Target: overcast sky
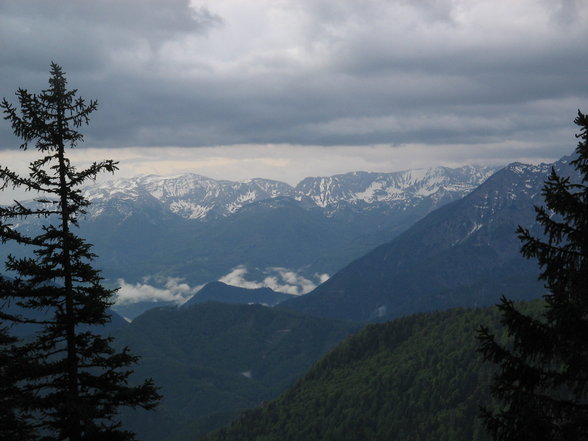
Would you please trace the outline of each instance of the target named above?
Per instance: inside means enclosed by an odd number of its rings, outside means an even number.
[[[84,98],[99,100],[99,107],[85,131],[86,141],[73,157],[81,161],[104,157],[121,160],[121,176],[140,173],[173,174],[190,171],[215,178],[238,179],[265,177],[295,183],[304,176],[327,175],[354,170],[387,171],[434,165],[547,161],[572,152],[575,146],[573,120],[578,108],[588,113],[588,1],[584,0],[65,0],[0,0],[0,96],[16,104],[15,91],[19,86],[35,93],[46,87],[51,60],[63,66],[71,86]],[[30,155],[20,153],[7,121],[0,121],[0,164],[18,168]]]

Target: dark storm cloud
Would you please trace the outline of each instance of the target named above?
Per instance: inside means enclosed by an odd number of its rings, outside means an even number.
[[[156,47],[184,33],[201,32],[219,22],[219,18],[204,9],[193,11],[189,9],[187,0],[101,0],[95,1],[47,0],[4,0],[0,5],[0,46],[3,58],[3,73],[5,77],[17,69],[26,74],[47,72],[47,60],[60,61],[70,72],[101,75],[109,73],[112,58],[126,54],[130,60],[140,52],[145,44]]]
[[[86,133],[87,144],[98,146],[195,146],[250,143],[281,143],[325,145],[491,143],[514,140],[558,143],[578,107],[588,110],[587,74],[588,70],[588,8],[585,2],[528,0],[519,2],[481,0],[468,2],[391,0],[351,1],[312,0],[287,2],[220,0],[210,3],[175,0],[116,0],[87,1],[5,0],[0,5],[1,95],[9,97],[18,86],[38,90],[45,85],[50,60],[63,64],[73,87],[79,88],[81,96],[99,99],[100,107]],[[0,141],[4,147],[14,142],[2,128]]]

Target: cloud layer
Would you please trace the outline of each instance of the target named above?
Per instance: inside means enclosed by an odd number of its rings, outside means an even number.
[[[156,302],[160,301],[173,302],[179,305],[183,303],[196,293],[202,286],[191,287],[179,278],[169,278],[165,280],[153,280],[146,278],[142,283],[130,284],[126,283],[123,279],[118,279],[117,282],[120,288],[117,292],[116,304],[123,305],[146,301]]]
[[[262,281],[253,281],[247,279],[248,269],[242,265],[233,269],[226,275],[220,278],[219,281],[234,286],[250,289],[262,288],[266,287],[275,291],[295,295],[303,295],[313,290],[318,284],[328,280],[329,276],[326,274],[316,274],[314,282],[302,276],[296,272],[290,269],[279,267],[271,267],[264,270],[265,276]]]
[[[117,279],[119,288],[116,295],[116,305],[126,305],[141,302],[172,302],[181,305],[200,290],[203,285],[192,287],[179,278],[145,277],[141,283],[128,283],[123,279]],[[311,291],[319,284],[329,279],[329,274],[315,274],[314,280],[310,280],[290,269],[279,267],[270,267],[262,271],[264,277],[262,281],[247,280],[248,270],[242,265],[233,269],[227,274],[218,280],[229,285],[252,289],[267,287],[279,292],[295,295],[302,295]]]
[[[50,60],[61,63],[69,75],[71,87],[79,88],[83,97],[99,99],[100,107],[87,131],[87,145],[101,147],[156,146],[208,146],[242,144],[329,145],[430,145],[441,149],[450,144],[468,145],[535,144],[540,154],[569,146],[570,122],[577,108],[587,108],[586,73],[588,69],[588,3],[581,0],[425,0],[416,2],[403,0],[338,1],[324,0],[300,0],[244,2],[240,0],[103,0],[87,1],[5,0],[0,3],[0,48],[3,60],[0,70],[0,95],[10,97],[18,86],[36,90],[45,86]],[[5,130],[0,132],[0,146],[16,145]]]

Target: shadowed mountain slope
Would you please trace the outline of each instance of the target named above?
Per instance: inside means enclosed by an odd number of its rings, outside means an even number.
[[[152,377],[164,396],[160,405],[153,411],[126,412],[124,425],[137,434],[142,441],[162,441],[166,439],[189,440],[194,439],[195,431],[201,434],[227,423],[242,410],[258,406],[263,402],[274,398],[288,387],[324,354],[351,333],[359,329],[357,325],[331,320],[317,319],[258,305],[232,305],[216,303],[206,303],[184,308],[155,308],[144,313],[115,335],[117,344],[131,347],[134,353],[142,357],[135,371],[138,378]]]
[[[182,308],[189,307],[202,303],[211,302],[217,302],[235,304],[260,304],[268,306],[274,306],[283,301],[292,297],[292,295],[276,292],[269,288],[263,288],[249,289],[228,285],[222,282],[216,281],[207,284],[183,305]]]
[[[477,351],[476,330],[481,324],[498,329],[499,315],[494,308],[472,310],[459,309],[404,317],[384,324],[371,325],[359,333],[348,338],[320,361],[299,381],[278,399],[260,408],[246,412],[230,426],[204,437],[201,441],[347,441],[412,440],[466,441],[485,441],[489,439],[478,417],[480,404],[489,402],[489,387],[492,374],[491,365],[482,363]],[[523,307],[530,310],[538,310],[540,303],[534,302]]]
[[[401,235],[350,264],[307,295],[287,301],[279,306],[318,316],[363,321],[388,319],[412,313],[461,306],[481,306],[496,303],[503,294],[515,299],[527,299],[539,296],[544,290],[537,280],[538,270],[535,263],[525,260],[520,254],[520,243],[514,232],[518,225],[533,226],[535,222],[534,206],[542,203],[541,189],[552,164],[543,164],[537,166],[514,163],[501,170],[464,198],[435,210]],[[569,173],[569,158],[564,158],[553,165],[564,174]]]

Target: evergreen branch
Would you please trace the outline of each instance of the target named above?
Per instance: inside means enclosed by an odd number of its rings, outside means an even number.
[[[6,167],[2,167],[4,168],[0,168],[0,180],[3,182],[0,186],[0,191],[10,187],[14,189],[22,187],[25,187],[25,191],[29,191],[33,190],[37,191],[41,193],[51,192],[52,189],[44,187],[40,185],[35,181],[31,179],[21,177],[17,173],[13,172]]]
[[[76,176],[71,178],[71,185],[76,186],[80,184],[90,178],[91,179],[95,180],[98,174],[104,171],[111,173],[115,173],[118,168],[119,163],[111,160],[108,160],[97,163],[95,161],[90,167],[83,171],[76,174]]]

